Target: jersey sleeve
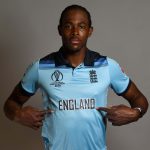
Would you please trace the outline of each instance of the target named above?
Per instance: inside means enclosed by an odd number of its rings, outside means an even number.
[[[32,96],[33,95],[34,95],[38,88],[38,62],[34,62],[36,63],[33,63],[29,66],[24,74],[24,75],[20,83],[21,85],[22,91],[23,89],[25,93]]]
[[[130,84],[131,83],[129,78],[122,70],[120,66],[115,60],[108,58],[107,57],[109,69],[110,80],[110,84],[111,88],[115,91],[116,94],[120,95],[127,91],[128,88]]]

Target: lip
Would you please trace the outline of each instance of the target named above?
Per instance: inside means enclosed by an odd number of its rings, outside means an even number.
[[[70,41],[72,44],[79,44],[80,42],[81,41],[77,38],[71,38]]]

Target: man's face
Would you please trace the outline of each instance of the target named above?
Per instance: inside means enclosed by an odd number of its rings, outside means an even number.
[[[86,45],[88,37],[92,34],[92,30],[94,30],[90,27],[89,26],[89,21],[87,15],[84,11],[78,10],[71,10],[69,11],[68,11],[63,19],[62,24],[58,29],[59,29],[59,34],[61,35],[62,39],[63,47],[69,51],[72,52],[77,52],[81,50],[85,50],[86,49]]]

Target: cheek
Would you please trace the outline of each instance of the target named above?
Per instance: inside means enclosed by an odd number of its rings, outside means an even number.
[[[82,39],[86,41],[88,38],[89,37],[87,33],[81,33],[80,36]]]
[[[63,32],[65,33],[62,33],[62,37],[64,38],[68,37],[68,33],[67,32]]]
[[[63,33],[61,36],[63,41],[67,41],[69,38],[69,33]]]
[[[79,31],[80,36],[87,38],[89,37],[90,33],[89,31],[85,30],[81,31],[83,30]]]

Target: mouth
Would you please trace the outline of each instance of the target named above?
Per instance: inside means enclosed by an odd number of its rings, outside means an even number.
[[[77,38],[71,38],[70,40],[71,44],[79,44],[80,42],[81,41]]]

